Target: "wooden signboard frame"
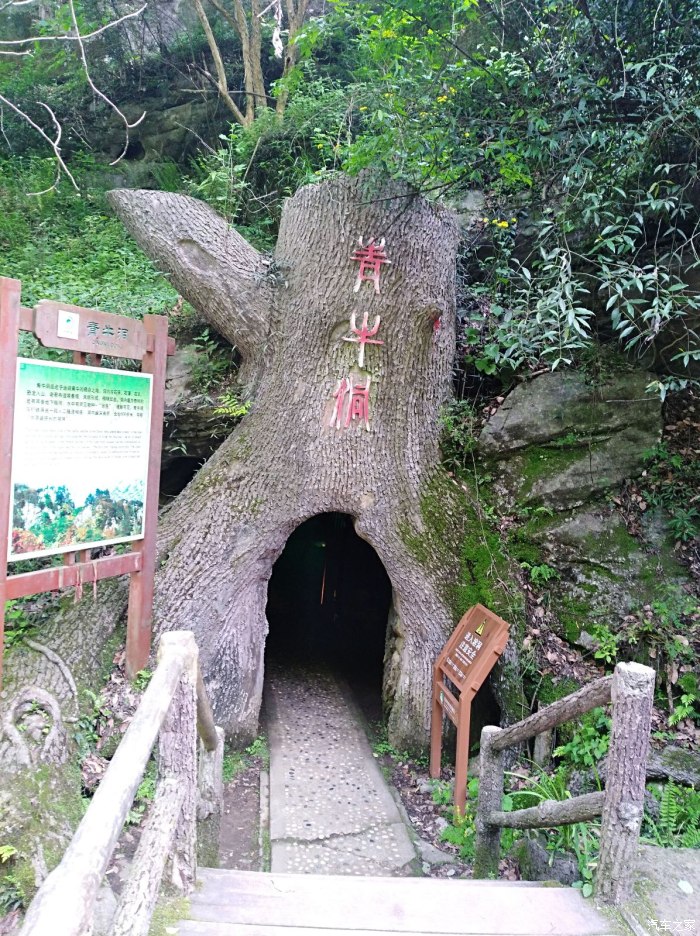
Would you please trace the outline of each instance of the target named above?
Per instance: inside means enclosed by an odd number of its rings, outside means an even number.
[[[130,582],[127,627],[126,668],[129,679],[146,666],[150,652],[153,595],[156,555],[156,539],[166,364],[168,356],[175,352],[175,341],[169,337],[167,316],[145,315],[143,321],[52,301],[42,301],[34,308],[20,307],[21,281],[0,276],[0,682],[1,686],[6,601],[42,592],[94,583],[105,578],[129,574]],[[7,567],[12,501],[11,478],[18,340],[20,331],[32,332],[43,346],[73,351],[73,364],[101,366],[103,355],[141,360],[141,373],[152,375],[149,451],[143,537],[130,543],[130,552],[90,560],[90,546],[84,545],[64,554],[64,565],[22,574],[7,575]],[[59,327],[59,321],[70,323]]]
[[[430,777],[437,779],[440,775],[441,765],[443,717],[448,717],[457,729],[455,772],[454,805],[459,815],[465,815],[471,706],[474,697],[505,648],[509,634],[508,623],[478,603],[464,615],[438,657],[434,669],[431,728]]]

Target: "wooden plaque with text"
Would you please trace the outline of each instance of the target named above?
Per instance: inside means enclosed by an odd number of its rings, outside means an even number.
[[[440,774],[443,718],[447,717],[457,727],[457,740],[454,803],[456,809],[463,815],[466,802],[470,718],[472,700],[504,650],[509,634],[508,623],[481,605],[475,605],[462,618],[437,659],[434,670],[431,731],[430,776],[437,779]]]

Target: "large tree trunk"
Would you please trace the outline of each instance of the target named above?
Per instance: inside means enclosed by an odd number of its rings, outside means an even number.
[[[254,399],[250,412],[164,515],[160,537],[161,561],[156,584],[155,618],[157,629],[193,629],[217,722],[232,736],[242,738],[255,734],[262,696],[268,579],[289,535],[303,520],[326,511],[351,514],[358,534],[375,548],[392,582],[393,598],[385,677],[390,707],[390,731],[395,744],[424,744],[428,727],[432,663],[455,621],[447,594],[457,575],[457,557],[449,551],[423,556],[415,544],[423,529],[427,491],[441,480],[438,445],[439,408],[448,396],[455,345],[455,255],[459,229],[450,215],[400,187],[380,187],[367,177],[304,187],[286,204],[274,258],[269,265],[207,205],[175,194],[124,190],[111,193],[111,203],[146,252],[168,271],[174,284],[208,321],[241,350]],[[338,381],[352,375],[356,382],[371,376],[368,431],[358,418],[348,428],[331,426]],[[359,264],[350,258],[360,237],[384,238],[390,264],[381,268],[381,295],[366,281],[354,292]],[[370,327],[380,315],[379,345],[367,344],[363,371],[358,366],[358,343],[348,341],[352,314],[359,324],[368,311]]]

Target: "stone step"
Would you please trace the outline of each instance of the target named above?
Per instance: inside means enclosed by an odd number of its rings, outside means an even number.
[[[200,868],[199,883],[190,900],[190,919],[178,924],[178,936],[345,936],[350,933],[397,934],[404,936],[506,936],[604,936],[617,932],[610,922],[574,889],[518,882],[310,875],[225,871]]]

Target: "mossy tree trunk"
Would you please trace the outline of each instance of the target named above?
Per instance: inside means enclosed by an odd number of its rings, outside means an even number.
[[[390,709],[390,733],[395,745],[423,745],[428,728],[432,663],[456,620],[447,595],[459,572],[458,552],[443,541],[439,549],[419,551],[410,545],[424,528],[423,497],[439,475],[439,409],[449,395],[455,344],[455,256],[459,230],[451,215],[397,186],[378,186],[366,177],[305,187],[286,203],[274,257],[268,263],[206,204],[175,194],[122,190],[111,193],[110,202],[144,250],[169,274],[175,286],[212,326],[239,348],[244,360],[242,373],[254,400],[249,413],[163,516],[160,537],[161,561],[156,583],[155,617],[157,629],[193,629],[216,718],[231,737],[248,738],[256,732],[263,684],[267,588],[272,568],[292,531],[306,519],[326,511],[351,514],[358,534],[375,548],[392,582],[393,600],[385,666],[385,699]],[[356,384],[370,382],[369,429],[358,419],[339,429],[332,420],[339,381],[350,376]],[[390,265],[382,267],[380,295],[368,281],[354,292],[359,265],[350,258],[360,237],[385,238]],[[366,345],[363,369],[358,366],[358,343],[349,340],[351,315],[360,323],[368,312],[370,327],[380,315],[379,345]]]

